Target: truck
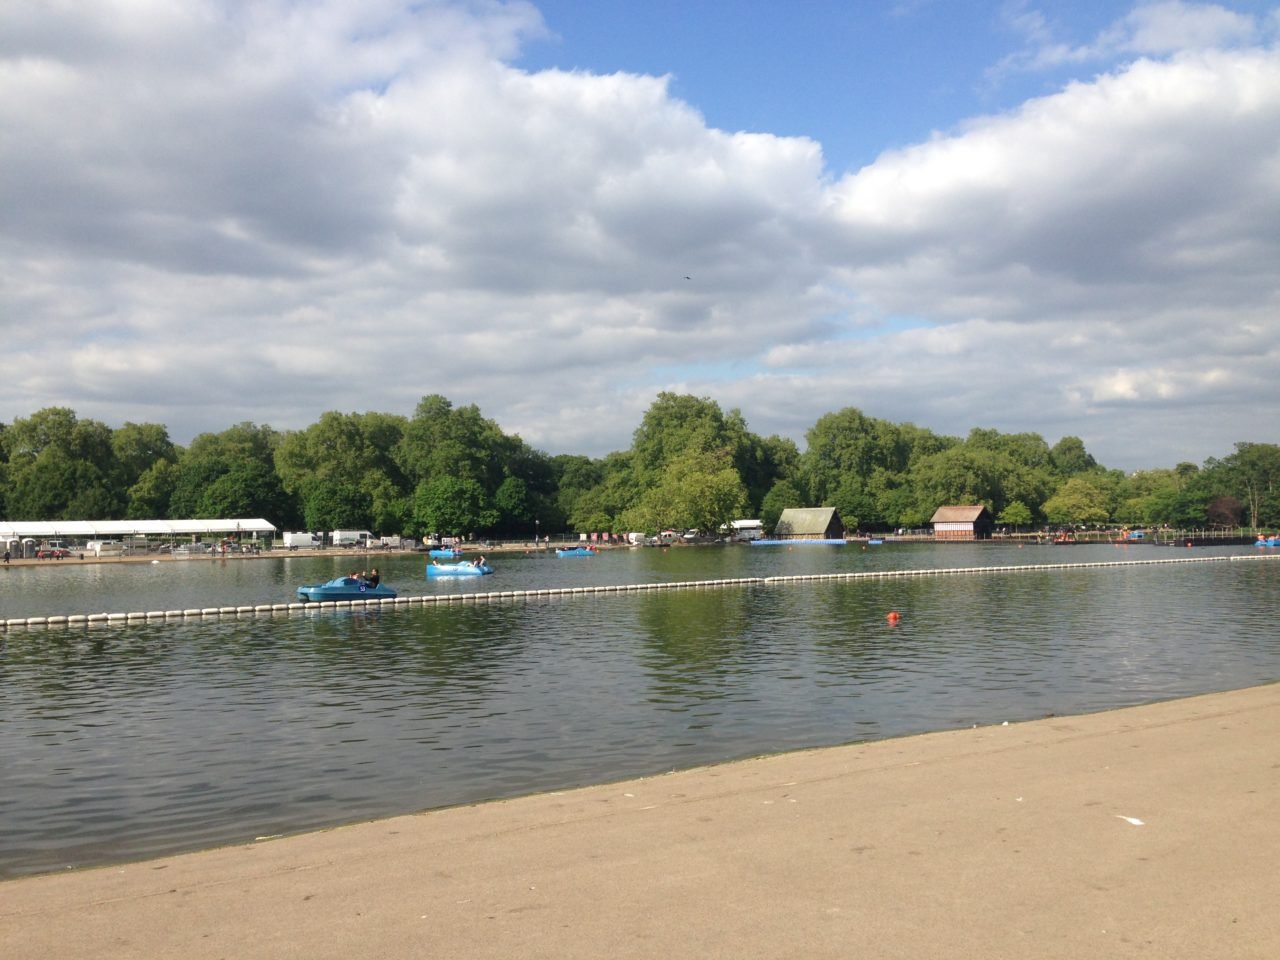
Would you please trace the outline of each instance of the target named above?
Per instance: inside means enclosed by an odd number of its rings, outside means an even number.
[[[286,532],[282,535],[284,547],[289,550],[306,549],[313,549],[321,546],[321,538],[315,534],[308,532]]]
[[[334,546],[349,547],[368,547],[370,541],[374,540],[372,533],[366,530],[335,530],[331,532],[331,541]]]

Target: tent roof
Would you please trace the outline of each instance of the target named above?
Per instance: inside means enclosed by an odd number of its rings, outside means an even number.
[[[0,537],[19,538],[81,537],[86,538],[113,538],[125,536],[178,536],[211,533],[274,533],[277,527],[263,519],[230,518],[226,519],[83,521],[59,520],[38,522],[0,521]]]
[[[838,522],[836,507],[819,507],[817,508],[789,508],[783,510],[775,527],[775,535],[800,536],[824,536],[833,521]]]

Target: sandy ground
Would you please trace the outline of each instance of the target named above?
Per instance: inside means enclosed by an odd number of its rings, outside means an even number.
[[[1267,686],[1092,715],[958,731],[768,757],[584,789],[438,811],[123,866],[21,879],[0,884],[0,943],[5,958],[497,958],[1173,958],[1274,958],[1280,956],[1280,683]]]

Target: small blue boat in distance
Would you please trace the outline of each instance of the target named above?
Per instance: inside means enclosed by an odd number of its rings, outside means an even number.
[[[426,567],[426,578],[471,576],[481,576],[494,573],[493,568],[487,564],[476,561],[465,561],[458,563],[451,564],[429,563]]]
[[[385,584],[380,583],[376,586],[372,586],[362,579],[342,575],[325,583],[298,587],[297,594],[302,603],[347,600],[394,599],[397,595],[396,591]]]
[[[572,548],[557,548],[555,552],[558,557],[568,557],[591,556],[596,555],[597,551],[589,547],[574,547]]]
[[[433,558],[459,558],[463,556],[463,551],[448,547],[441,547],[439,548],[432,548],[428,550],[428,555]]]

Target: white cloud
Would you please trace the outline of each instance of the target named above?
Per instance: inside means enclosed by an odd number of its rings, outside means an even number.
[[[108,422],[159,420],[180,440],[246,419],[286,428],[308,425],[327,409],[411,412],[420,395],[437,392],[480,409],[542,449],[597,454],[624,447],[658,390],[688,390],[740,408],[755,431],[800,436],[823,413],[853,404],[876,416],[960,434],[975,426],[1079,435],[1105,464],[1158,466],[1225,453],[1236,439],[1274,441],[1276,305],[1280,229],[1280,60],[1271,49],[1205,49],[1137,62],[881,159],[838,183],[829,180],[815,141],[710,130],[694,106],[673,99],[665,77],[515,70],[510,58],[546,28],[528,3],[114,3],[93,5],[5,4],[0,19],[0,286],[7,375],[0,380],[0,420],[58,403]],[[1104,39],[1109,48],[1159,55],[1192,17],[1221,44],[1247,41],[1246,23],[1213,8],[1160,4],[1138,8]]]
[[[931,318],[940,328],[789,350],[786,361],[810,371],[828,365],[830,389],[847,380],[849,402],[872,411],[891,407],[924,424],[958,433],[982,424],[1086,436],[1109,463],[1135,456],[1123,417],[1181,422],[1192,404],[1237,408],[1199,442],[1226,452],[1235,439],[1276,439],[1265,411],[1278,399],[1264,372],[1277,360],[1276,265],[1279,260],[1280,61],[1271,52],[1185,54],[1162,64],[1150,60],[1026,105],[1012,114],[977,121],[955,135],[889,154],[833,188],[844,258],[843,283],[887,315]]]
[[[1255,44],[1274,29],[1265,22],[1215,4],[1192,3],[1181,0],[1157,0],[1140,3],[1087,41],[1077,42],[1062,39],[1063,28],[1040,11],[1017,1],[1005,7],[1004,18],[1009,29],[1023,39],[1023,47],[1002,59],[990,72],[996,78],[1023,71],[1047,71],[1065,66],[1112,63],[1137,56],[1160,57],[1195,51],[1236,48]]]
[[[1257,38],[1257,27],[1252,18],[1213,4],[1196,4],[1172,0],[1140,5],[1121,20],[1119,26],[1105,34],[1103,46],[1143,55],[1165,55],[1191,50],[1215,49],[1251,43]]]

